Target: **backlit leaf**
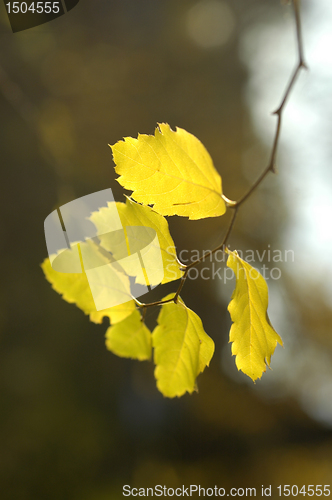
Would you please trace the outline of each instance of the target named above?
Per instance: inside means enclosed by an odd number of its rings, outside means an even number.
[[[150,359],[152,348],[151,333],[142,320],[138,309],[129,316],[123,320],[108,328],[106,335],[106,347],[115,354],[122,357],[137,359],[141,361]]]
[[[159,273],[153,273],[153,265],[158,271],[158,255],[161,253],[163,272],[162,284],[179,279],[183,273],[179,270],[179,266],[176,259],[176,252],[174,243],[169,231],[168,224],[165,218],[147,206],[143,206],[128,198],[125,203],[117,202],[110,202],[107,207],[101,208],[98,212],[94,212],[91,217],[92,221],[98,229],[101,246],[112,253],[115,259],[120,260],[123,252],[121,245],[114,246],[114,234],[107,228],[111,227],[115,203],[122,225],[125,230],[132,226],[139,227],[151,228],[156,232],[158,239],[158,245],[150,245],[149,249],[145,252],[144,248],[140,250],[144,261],[148,267],[147,273],[150,285],[158,285],[160,282],[159,277]],[[129,266],[125,263],[121,263],[128,275],[132,276],[136,276],[136,282],[142,284],[146,284],[146,277],[143,273],[141,266]],[[144,233],[139,236],[144,240]],[[144,246],[144,242],[139,246]]]
[[[104,317],[109,317],[112,324],[121,321],[132,313],[136,307],[134,301],[130,300],[116,306],[97,311],[88,280],[85,272],[79,273],[64,273],[55,271],[52,267],[49,258],[46,258],[41,266],[46,278],[51,284],[53,289],[61,295],[63,299],[70,303],[74,303],[86,314],[90,316],[90,320],[96,323],[101,323]]]
[[[246,262],[239,257],[236,251],[232,252],[228,250],[229,256],[226,264],[234,271],[236,278],[236,287],[232,296],[232,299],[228,307],[233,323],[230,332],[230,342],[232,342],[232,354],[236,356],[236,366],[254,381],[262,376],[266,369],[266,364],[270,366],[271,357],[275,350],[277,343],[283,345],[282,340],[271,325],[267,312],[268,304],[268,289],[266,281],[260,273]]]
[[[154,349],[155,375],[157,382],[157,386],[164,396],[171,398],[182,395],[186,392],[192,393],[196,388],[196,378],[209,364],[214,352],[214,342],[205,332],[199,316],[185,306],[180,298],[177,304],[171,302],[163,305],[158,318],[158,325],[152,333],[152,340]],[[171,294],[164,299],[170,298],[175,294]]]
[[[128,137],[112,146],[113,155],[116,166],[115,170],[120,176],[117,180],[126,189],[133,191],[132,196],[135,200],[146,205],[153,205],[155,211],[163,215],[175,215],[186,216],[192,219],[198,219],[223,215],[226,209],[222,196],[222,189],[221,178],[214,166],[211,157],[201,142],[193,135],[180,128],[173,132],[167,124],[159,124],[155,131],[155,135],[138,135],[137,139]]]

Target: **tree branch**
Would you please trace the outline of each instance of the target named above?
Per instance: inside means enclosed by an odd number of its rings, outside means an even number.
[[[282,114],[289,96],[292,90],[301,69],[307,67],[304,61],[303,50],[302,33],[300,15],[300,0],[292,0],[293,7],[296,25],[297,44],[298,56],[298,61],[288,85],[287,86],[279,106],[274,113],[277,117],[277,124],[271,153],[270,160],[267,166],[263,171],[258,178],[241,199],[228,206],[233,207],[238,207],[244,203],[251,195],[261,183],[270,171],[276,173],[275,164],[280,135],[281,128]]]
[[[302,38],[302,32],[300,14],[300,0],[292,0],[292,4],[294,13],[296,28],[296,33],[298,57],[298,61],[284,93],[280,105],[273,114],[277,116],[277,123],[269,163],[246,193],[238,201],[233,201],[222,194],[222,197],[228,207],[233,209],[233,214],[229,225],[227,231],[221,244],[214,249],[206,252],[198,259],[188,265],[184,265],[177,259],[180,269],[184,271],[180,284],[173,298],[159,301],[148,304],[143,304],[135,299],[135,301],[139,306],[144,308],[157,305],[160,305],[171,302],[177,303],[179,295],[183,287],[188,275],[190,269],[203,261],[208,256],[212,255],[221,249],[225,252],[225,247],[232,231],[239,208],[252,194],[258,187],[268,174],[270,172],[276,173],[275,165],[281,130],[282,116],[286,103],[302,68],[308,69],[304,61],[304,54]]]
[[[183,266],[185,270],[188,270],[193,267],[197,265],[201,262],[205,260],[205,258],[217,252],[217,251],[222,249],[224,252],[224,249],[227,243],[229,237],[232,231],[238,211],[238,207],[235,207],[226,233],[222,242],[222,243],[212,250],[210,250],[206,252],[198,259],[187,266]]]

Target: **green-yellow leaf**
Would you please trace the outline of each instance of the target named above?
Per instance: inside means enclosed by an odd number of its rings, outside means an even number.
[[[121,321],[131,314],[135,309],[135,304],[133,300],[128,301],[122,304],[102,310],[97,311],[95,305],[87,277],[85,272],[79,273],[64,273],[55,271],[52,267],[49,258],[46,258],[41,266],[46,278],[51,284],[53,289],[61,295],[63,299],[70,303],[74,303],[86,314],[90,316],[90,320],[96,323],[101,323],[104,317],[109,317],[111,324]]]
[[[154,349],[155,375],[158,388],[164,396],[172,398],[177,396],[181,396],[186,392],[192,393],[196,388],[196,378],[209,364],[214,352],[214,342],[205,332],[199,316],[185,306],[180,298],[177,304],[171,302],[163,305],[158,318],[158,325],[152,333],[152,341]],[[175,294],[170,294],[165,300],[170,298]]]
[[[268,304],[268,289],[266,281],[260,273],[246,262],[239,257],[236,251],[232,252],[228,250],[229,256],[226,264],[234,271],[236,278],[236,287],[232,296],[232,299],[228,307],[233,323],[230,332],[230,342],[232,342],[232,354],[236,356],[236,366],[254,381],[262,376],[266,369],[266,365],[270,366],[271,357],[275,350],[277,343],[283,345],[282,340],[271,325],[267,312]]]
[[[115,170],[120,176],[117,180],[126,189],[133,191],[132,196],[135,200],[146,205],[153,205],[155,211],[163,215],[175,215],[186,216],[193,219],[222,216],[225,212],[226,208],[222,195],[222,187],[221,178],[214,166],[211,157],[203,145],[195,136],[180,128],[173,132],[167,124],[159,124],[155,131],[155,135],[138,135],[137,139],[128,137],[112,146],[113,155],[116,166]]]
[[[122,357],[136,359],[141,361],[150,359],[152,349],[151,332],[141,320],[141,316],[138,310],[135,310],[132,314],[123,320],[108,328],[106,335],[106,347],[115,354]]]
[[[91,219],[98,230],[101,246],[112,253],[115,259],[120,260],[123,252],[120,244],[117,249],[114,245],[114,235],[110,230],[114,213],[114,206],[115,204],[122,224],[125,230],[131,226],[139,226],[153,229],[156,233],[158,238],[158,245],[150,247],[145,255],[147,259],[144,259],[144,248],[141,252],[144,261],[150,266],[148,274],[150,285],[159,285],[158,272],[153,280],[153,265],[158,269],[157,262],[158,255],[161,254],[164,276],[161,282],[163,284],[179,279],[183,274],[180,270],[176,258],[176,252],[174,243],[169,231],[168,223],[165,218],[147,206],[143,206],[128,198],[125,203],[115,202],[110,202],[107,207],[103,207],[99,211],[92,214]],[[136,282],[140,284],[146,284],[146,277],[143,273],[141,266],[129,266],[123,263],[124,270],[131,276],[136,276]]]

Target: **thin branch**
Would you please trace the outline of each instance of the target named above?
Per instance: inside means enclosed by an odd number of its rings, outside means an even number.
[[[175,293],[174,297],[167,299],[145,304],[146,303],[142,303],[135,298],[133,296],[133,299],[137,305],[141,308],[145,309],[148,307],[156,306],[161,305],[172,302],[177,303],[179,295],[182,289],[188,274],[189,270],[189,268],[185,270],[183,276],[181,277],[181,281],[176,292]],[[183,268],[183,264],[179,261],[178,262]]]
[[[269,162],[267,166],[246,193],[238,201],[233,201],[222,194],[222,197],[228,207],[233,209],[233,214],[227,231],[221,244],[214,249],[206,252],[197,260],[186,266],[177,258],[180,269],[184,271],[180,284],[173,298],[159,301],[148,304],[143,304],[135,299],[135,301],[139,306],[144,308],[157,305],[160,305],[171,302],[177,303],[179,295],[183,287],[188,275],[190,269],[203,261],[208,256],[212,255],[221,249],[225,251],[226,244],[232,231],[239,208],[251,195],[258,187],[268,174],[270,172],[276,173],[275,165],[281,129],[282,118],[282,114],[289,96],[293,88],[297,78],[301,70],[307,67],[304,61],[302,35],[300,12],[300,0],[292,0],[293,7],[296,25],[296,32],[298,56],[298,61],[290,80],[283,95],[280,105],[274,113],[277,117],[277,123]]]
[[[185,282],[188,275],[189,269],[189,267],[187,267],[184,272],[183,276],[182,276],[180,284],[177,290],[173,299],[174,301],[174,303],[176,303],[178,302],[178,298],[181,291],[183,287]]]
[[[302,35],[302,26],[300,16],[300,1],[302,0],[293,0],[292,3],[294,11],[295,19],[296,23],[297,43],[298,51],[298,55],[301,66],[307,69],[307,66],[304,59],[304,53]]]
[[[210,250],[206,252],[198,259],[185,267],[186,271],[193,267],[197,265],[201,262],[205,260],[205,258],[215,253],[219,250],[223,250],[227,243],[229,237],[232,231],[238,211],[239,207],[235,207],[232,216],[231,220],[226,233],[222,242],[222,243],[212,250]]]
[[[161,305],[172,302],[177,303],[181,291],[184,285],[188,275],[190,269],[198,264],[203,261],[206,257],[215,253],[222,248],[223,252],[227,242],[232,230],[238,210],[238,208],[235,208],[229,225],[226,233],[221,244],[214,249],[210,251],[204,253],[203,256],[190,264],[186,266],[177,259],[180,267],[184,272],[177,290],[172,298],[166,300],[162,300],[146,304],[142,303],[133,297],[133,299],[140,308],[144,308]]]
[[[141,322],[144,323],[145,321],[145,319],[147,308],[142,308],[141,311]]]
[[[292,0],[295,18],[297,39],[298,55],[298,62],[294,70],[289,83],[287,86],[279,106],[273,114],[277,115],[277,124],[272,149],[270,160],[267,166],[263,171],[258,178],[245,194],[239,200],[235,202],[233,206],[238,207],[244,203],[251,195],[261,183],[270,171],[274,173],[276,172],[275,166],[276,158],[280,135],[281,127],[282,114],[289,96],[293,88],[299,73],[302,68],[307,68],[307,67],[304,61],[303,50],[302,35],[299,3],[300,5],[300,0]]]

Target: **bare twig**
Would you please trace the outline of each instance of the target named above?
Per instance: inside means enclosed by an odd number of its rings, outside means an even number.
[[[280,105],[273,114],[277,116],[277,123],[269,163],[246,193],[238,201],[233,201],[222,194],[222,197],[228,207],[233,209],[233,214],[229,225],[227,231],[221,244],[214,249],[206,252],[198,259],[188,265],[184,265],[177,259],[180,269],[184,271],[180,284],[173,298],[159,301],[148,304],[142,304],[135,299],[136,303],[141,307],[145,308],[151,306],[160,305],[171,302],[177,303],[179,295],[184,285],[190,269],[195,266],[204,261],[204,259],[222,249],[224,251],[228,240],[232,231],[237,214],[240,207],[252,194],[258,187],[268,174],[270,172],[276,173],[275,165],[281,129],[282,116],[286,103],[301,70],[307,67],[304,61],[301,23],[300,14],[300,0],[292,0],[292,4],[294,12],[296,27],[296,32],[298,56],[298,61],[284,93]]]
[[[235,207],[226,233],[222,242],[222,243],[212,250],[210,250],[206,252],[198,259],[187,266],[184,266],[186,270],[188,270],[193,267],[204,261],[206,257],[207,257],[214,254],[215,253],[219,250],[224,250],[225,247],[227,243],[229,237],[233,228],[238,211],[239,207]]]
[[[180,284],[177,290],[173,299],[175,304],[176,303],[177,303],[179,295],[183,287],[185,282],[188,275],[189,269],[189,267],[187,267],[184,272],[183,276],[182,276]]]
[[[280,135],[281,128],[282,114],[288,98],[293,88],[299,73],[302,68],[307,68],[307,67],[304,61],[302,35],[300,15],[300,0],[292,0],[292,3],[295,17],[298,53],[298,61],[288,85],[287,86],[280,104],[276,111],[273,112],[277,117],[277,124],[271,153],[270,160],[267,166],[247,192],[237,201],[233,203],[230,207],[238,207],[244,203],[261,183],[270,171],[276,173],[275,164]]]

